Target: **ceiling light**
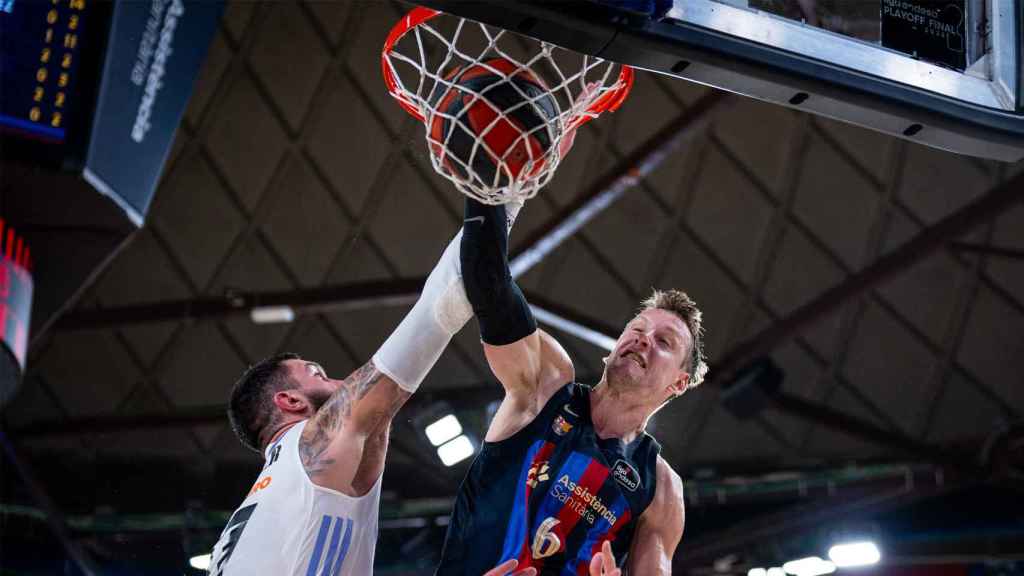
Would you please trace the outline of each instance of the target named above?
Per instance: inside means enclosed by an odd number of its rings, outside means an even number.
[[[843,567],[865,566],[875,564],[880,561],[880,552],[874,542],[868,541],[855,542],[838,544],[831,547],[828,553],[829,558],[836,566]]]
[[[472,443],[467,436],[461,435],[439,447],[437,453],[443,464],[449,467],[473,455],[475,450]]]
[[[833,563],[814,556],[786,562],[783,566],[783,570],[787,573],[796,576],[820,576],[834,572],[837,568]]]
[[[782,568],[778,567],[771,567],[766,571],[767,576],[786,576],[785,572]]]
[[[293,321],[295,317],[294,311],[291,306],[284,305],[280,306],[271,306],[255,307],[250,310],[250,317],[253,323],[259,324],[288,323]]]
[[[747,576],[767,576],[767,570],[762,567],[755,567],[748,570]]]
[[[209,570],[210,565],[211,561],[211,554],[205,554],[201,555],[193,556],[189,561],[190,566],[196,569],[201,570]]]
[[[425,427],[425,433],[432,445],[439,446],[460,435],[463,430],[461,425],[457,418],[452,414],[448,414]]]

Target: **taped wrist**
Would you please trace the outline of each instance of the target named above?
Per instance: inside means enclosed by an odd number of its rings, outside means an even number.
[[[460,255],[462,277],[465,291],[479,324],[482,339],[486,344],[497,345],[510,344],[533,333],[538,326],[520,289],[511,276],[508,259],[508,240],[509,220],[505,207],[485,205],[467,197]]]
[[[459,274],[459,253],[461,238],[461,231],[450,243],[427,279],[420,297],[410,311],[373,357],[373,362],[378,370],[389,377],[401,388],[414,393],[429,371],[435,364],[453,336],[463,327],[473,313],[466,296]]]

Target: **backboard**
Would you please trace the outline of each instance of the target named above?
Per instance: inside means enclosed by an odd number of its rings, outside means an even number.
[[[551,2],[540,0],[416,0],[420,4],[539,38],[565,48],[848,122],[949,151],[1014,163],[1024,157],[1024,99],[1022,63],[1023,0],[687,0],[636,2],[586,0]],[[660,8],[652,15],[634,9],[644,4]]]

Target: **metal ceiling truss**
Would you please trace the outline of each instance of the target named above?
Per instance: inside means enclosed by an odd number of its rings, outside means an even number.
[[[877,183],[874,187],[879,200],[871,229],[867,235],[864,251],[866,255],[863,259],[864,263],[874,262],[881,256],[893,217],[893,203],[903,179],[905,162],[907,153],[907,143],[899,140],[895,145],[895,152],[891,153],[886,168],[888,175],[887,181]],[[870,306],[872,298],[863,296],[849,298],[854,304],[843,310],[837,348],[827,368],[822,371],[819,380],[831,378],[822,397],[822,402],[827,404],[838,387],[855,337],[862,321]],[[805,429],[800,445],[801,451],[805,451],[812,441],[815,428],[812,424]],[[898,424],[889,420],[890,435],[898,439],[905,438]],[[842,428],[841,419],[833,421],[838,428]],[[833,150],[843,150],[837,143],[833,143]],[[812,122],[808,124],[812,129],[818,125]],[[875,410],[876,414],[880,413],[885,414],[883,410]]]
[[[948,447],[936,446],[920,441],[896,431],[882,429],[872,424],[834,409],[825,404],[808,401],[797,396],[779,391],[771,397],[771,405],[790,416],[840,432],[859,439],[911,455],[939,465],[949,466],[952,470],[967,474],[978,473],[981,469],[981,462],[970,456]]]
[[[752,358],[771,351],[772,348],[794,336],[821,318],[835,311],[844,304],[901,273],[917,262],[944,248],[951,240],[992,219],[1024,199],[1024,172],[996,187],[978,199],[923,230],[911,240],[849,277],[842,283],[824,292],[816,298],[795,310],[785,318],[740,343],[724,355],[718,364],[717,379],[726,378]]]
[[[954,242],[950,244],[950,249],[956,252],[981,254],[1016,260],[1024,260],[1024,250],[1020,250],[989,245],[965,242]]]

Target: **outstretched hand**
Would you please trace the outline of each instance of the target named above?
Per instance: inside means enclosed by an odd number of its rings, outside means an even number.
[[[602,546],[602,551],[594,555],[590,563],[589,572],[589,576],[621,576],[622,572],[616,565],[615,560],[610,543],[606,540]]]
[[[518,566],[518,561],[514,559],[511,559],[492,569],[485,573],[483,576],[536,576],[537,572],[535,568],[529,567],[523,570],[512,572]]]

